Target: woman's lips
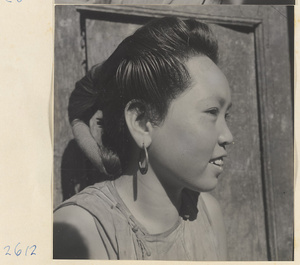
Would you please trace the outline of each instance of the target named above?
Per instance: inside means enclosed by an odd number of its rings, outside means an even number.
[[[223,164],[224,166],[223,158],[216,158],[218,159],[213,159],[208,162],[211,164],[221,172],[223,171]]]
[[[209,163],[222,167],[224,163],[222,158],[217,158],[219,159],[210,160]]]

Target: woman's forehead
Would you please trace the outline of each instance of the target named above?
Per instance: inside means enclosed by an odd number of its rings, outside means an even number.
[[[173,100],[170,107],[169,111],[176,113],[177,116],[179,112],[199,111],[198,110],[208,106],[215,105],[217,102],[220,106],[224,106],[226,109],[231,103],[231,92],[226,78],[222,72],[214,62],[205,56],[200,56],[196,57],[193,57],[186,62],[187,69],[189,72],[191,78],[191,82],[190,87],[183,92],[180,96]]]
[[[199,55],[201,56],[195,56],[190,58],[186,63],[187,68],[191,77],[195,77],[208,76],[213,76],[226,79],[227,80],[225,76],[218,66],[208,57],[203,55]]]
[[[211,59],[206,56],[196,56],[198,57],[193,57],[189,59],[186,63],[186,66],[188,71],[191,78],[191,87],[195,86],[208,87],[212,88],[215,87],[224,87],[229,88],[229,85],[227,79],[224,74],[220,69]]]

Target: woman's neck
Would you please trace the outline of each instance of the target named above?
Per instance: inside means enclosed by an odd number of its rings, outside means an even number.
[[[181,190],[172,190],[172,192],[166,190],[152,171],[150,169],[146,175],[137,174],[129,175],[124,175],[115,180],[115,185],[118,192],[127,207],[133,215],[147,230],[151,234],[156,234],[164,232],[171,228],[178,221],[179,215],[179,210],[181,206]]]

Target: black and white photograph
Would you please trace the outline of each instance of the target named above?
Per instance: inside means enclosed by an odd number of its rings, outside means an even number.
[[[120,5],[112,0],[99,5],[86,2],[59,1],[55,8],[54,50],[53,191],[53,259],[137,260],[200,261],[294,261],[294,7],[292,2],[262,5],[234,5],[234,0],[216,1],[225,5],[178,4],[154,5]]]
[[[228,5],[294,5],[296,0],[55,0],[56,4],[98,4],[127,5],[146,5],[144,4],[151,5],[223,5],[221,4]]]

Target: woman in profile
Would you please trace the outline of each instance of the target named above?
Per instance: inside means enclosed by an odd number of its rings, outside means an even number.
[[[98,166],[110,179],[88,187],[60,205],[54,212],[54,258],[122,259],[177,260],[226,260],[226,242],[224,225],[218,202],[210,195],[205,193],[214,189],[223,170],[223,159],[226,155],[225,147],[232,142],[232,136],[226,122],[231,104],[231,92],[226,78],[217,66],[218,48],[216,39],[206,24],[193,20],[183,20],[171,17],[154,20],[139,29],[123,41],[106,61],[94,67],[77,85],[71,96],[69,111],[75,137],[82,148]],[[101,128],[99,139],[93,140],[84,121],[88,121],[95,113],[99,116]]]

